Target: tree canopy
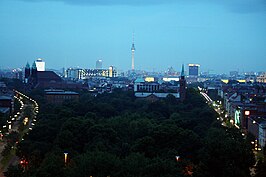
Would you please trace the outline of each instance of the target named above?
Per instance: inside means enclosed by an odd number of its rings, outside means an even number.
[[[136,99],[133,92],[117,91],[110,94],[104,94],[94,97],[86,93],[81,93],[80,102],[66,102],[62,105],[49,105],[42,101],[37,124],[18,146],[17,155],[29,162],[21,176],[54,176],[61,176],[82,177],[86,176],[101,177],[107,176],[126,177],[143,177],[156,176],[167,177],[192,175],[197,176],[212,176],[225,177],[232,176],[244,177],[249,176],[249,167],[254,164],[254,158],[251,148],[239,131],[222,127],[216,120],[217,114],[208,106],[195,89],[187,89],[187,99],[182,103],[170,97],[154,102]],[[19,168],[11,167],[9,173],[18,173]],[[64,155],[67,151],[68,156],[65,162]],[[177,161],[176,156],[180,157]]]

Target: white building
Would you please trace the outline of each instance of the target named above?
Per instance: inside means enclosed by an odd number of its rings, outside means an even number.
[[[257,82],[266,83],[266,72],[257,77]]]
[[[35,62],[37,69],[37,71],[45,71],[45,62],[40,58],[38,58]]]

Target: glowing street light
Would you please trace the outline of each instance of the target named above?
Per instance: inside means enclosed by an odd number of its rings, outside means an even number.
[[[178,163],[179,160],[180,162],[180,156],[175,156],[175,157]]]
[[[25,126],[28,122],[28,117],[25,117],[24,121],[23,122]]]
[[[64,152],[64,158],[65,166],[67,163],[68,153],[66,152]]]

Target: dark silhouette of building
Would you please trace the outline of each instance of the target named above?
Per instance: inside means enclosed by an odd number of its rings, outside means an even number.
[[[32,84],[35,85],[36,85],[38,81],[37,74],[37,69],[36,64],[37,63],[33,62],[31,70],[31,75],[30,79]]]
[[[28,63],[27,64],[25,68],[25,83],[28,88],[28,89],[33,88],[39,87],[42,88],[61,88],[63,87],[62,82],[62,78],[52,71],[37,71],[36,63],[34,61],[31,68],[30,67]]]
[[[46,99],[48,103],[55,104],[61,104],[65,101],[77,101],[79,98],[79,94],[76,92],[60,90],[46,90]]]
[[[198,64],[190,64],[188,65],[189,69],[189,76],[193,76],[197,77],[199,74],[199,69],[200,65]]]
[[[184,65],[183,63],[182,68],[180,79],[179,81],[180,85],[180,100],[183,101],[185,99],[186,95],[186,82],[184,69]]]
[[[31,73],[30,68],[30,66],[28,62],[27,63],[25,69],[25,83],[28,83],[29,78]]]

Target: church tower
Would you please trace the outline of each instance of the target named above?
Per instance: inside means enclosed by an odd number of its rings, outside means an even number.
[[[33,83],[36,83],[37,81],[37,69],[36,64],[37,63],[33,62],[31,70],[31,78]]]
[[[186,94],[186,83],[184,69],[184,65],[183,63],[182,68],[180,79],[179,81],[180,85],[179,94],[180,92],[180,100],[183,101],[185,100]]]
[[[24,76],[25,80],[24,78],[25,83],[29,83],[28,82],[30,75],[30,66],[28,62],[27,63],[25,69],[25,74],[24,72],[25,76],[24,74],[25,78]]]

